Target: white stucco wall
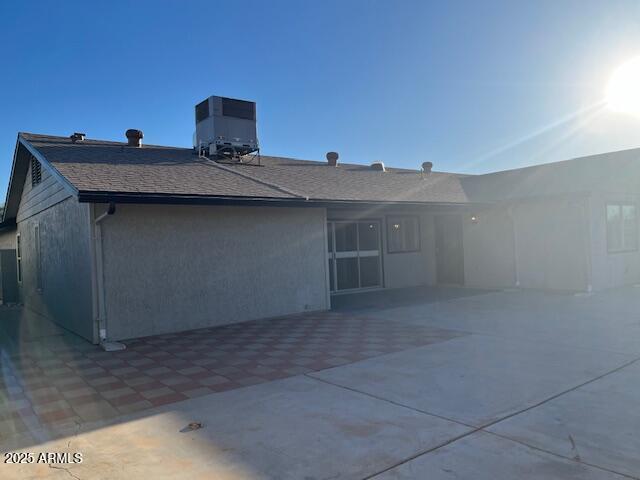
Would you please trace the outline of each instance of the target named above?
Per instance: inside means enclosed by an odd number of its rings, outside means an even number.
[[[606,216],[606,203],[631,203],[636,205],[637,213],[640,213],[639,195],[624,193],[605,193],[595,192],[588,197],[591,214],[590,218],[592,235],[591,252],[591,261],[593,290],[601,290],[640,283],[640,251],[609,253],[607,249]]]
[[[325,209],[311,208],[118,205],[116,213],[102,222],[105,290],[108,337],[113,340],[220,325],[254,319],[329,308],[326,276]]]

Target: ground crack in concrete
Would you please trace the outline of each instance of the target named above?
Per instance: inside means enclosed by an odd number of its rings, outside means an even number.
[[[540,402],[496,420],[491,421],[480,426],[469,425],[459,421],[418,409],[362,391],[313,376],[313,373],[303,374],[307,377],[340,388],[371,397],[372,398],[402,407],[424,414],[433,416],[469,427],[471,430],[438,445],[404,459],[382,470],[367,476],[362,480],[368,480],[387,472],[429,453],[440,449],[478,432],[483,432],[513,441],[527,447],[569,460],[635,480],[639,478],[619,472],[594,464],[583,462],[576,450],[575,457],[568,457],[521,442],[485,429],[492,426],[545,404],[559,397],[606,377],[640,361],[640,356],[594,378],[552,396]],[[574,450],[576,449],[575,443],[571,435],[568,435]]]
[[[52,469],[61,470],[65,471],[69,476],[78,480],[81,480],[81,478],[77,476],[73,473],[66,467],[58,466],[52,464],[48,464],[48,467]]]

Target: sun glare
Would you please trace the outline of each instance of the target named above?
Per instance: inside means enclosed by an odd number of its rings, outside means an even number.
[[[640,57],[636,57],[618,67],[613,73],[608,83],[606,90],[606,100],[608,107],[615,111],[630,114],[640,117]]]

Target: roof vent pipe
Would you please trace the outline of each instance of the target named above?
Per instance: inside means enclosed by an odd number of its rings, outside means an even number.
[[[86,136],[86,134],[85,133],[75,132],[70,136],[70,138],[73,143],[85,141],[84,140]]]
[[[133,129],[129,129],[125,132],[128,142],[128,146],[135,147],[141,147],[142,145],[143,132],[141,130]]]
[[[373,170],[384,172],[386,171],[384,163],[381,161],[376,161],[371,164],[370,167]]]
[[[337,152],[329,151],[331,152],[327,152],[326,157],[328,165],[331,166],[336,167],[338,163],[338,160],[339,156]]]
[[[423,173],[428,175],[429,174],[432,172],[433,163],[429,161],[427,161],[422,163],[422,169]]]

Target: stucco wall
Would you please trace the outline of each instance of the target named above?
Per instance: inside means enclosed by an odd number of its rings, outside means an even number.
[[[607,252],[606,215],[606,204],[610,202],[615,203],[628,202],[640,206],[638,195],[621,193],[593,193],[588,199],[591,215],[590,219],[592,236],[591,250],[592,282],[594,290],[600,290],[640,283],[640,251],[612,253]]]
[[[385,288],[401,288],[425,285],[435,283],[435,272],[436,268],[435,257],[435,243],[433,229],[433,217],[425,214],[419,214],[420,230],[420,250],[416,252],[403,252],[389,253],[387,242],[387,216],[397,213],[401,215],[412,214],[400,211],[396,212],[390,211],[383,218],[382,227],[383,261]]]
[[[584,291],[588,284],[588,223],[583,198],[558,197],[550,199],[513,204],[513,216],[515,224],[518,274],[521,288],[529,288],[574,291]]]
[[[93,341],[94,328],[92,304],[91,277],[91,264],[88,204],[79,204],[74,197],[69,198],[17,223],[17,230],[21,236],[22,262],[23,279],[19,286],[21,301],[28,307],[46,316],[60,325],[88,339]],[[41,290],[37,284],[37,260],[35,230],[35,225],[39,225],[41,255]]]
[[[502,206],[494,208],[483,208],[471,209],[463,215],[464,254],[465,264],[465,286],[481,288],[512,287],[515,283],[513,228],[507,207]],[[476,216],[476,222],[472,221],[471,216]]]
[[[253,319],[328,308],[326,274],[325,209],[303,208],[118,205],[116,213],[102,221],[104,274],[108,339],[115,340],[238,322]]]

